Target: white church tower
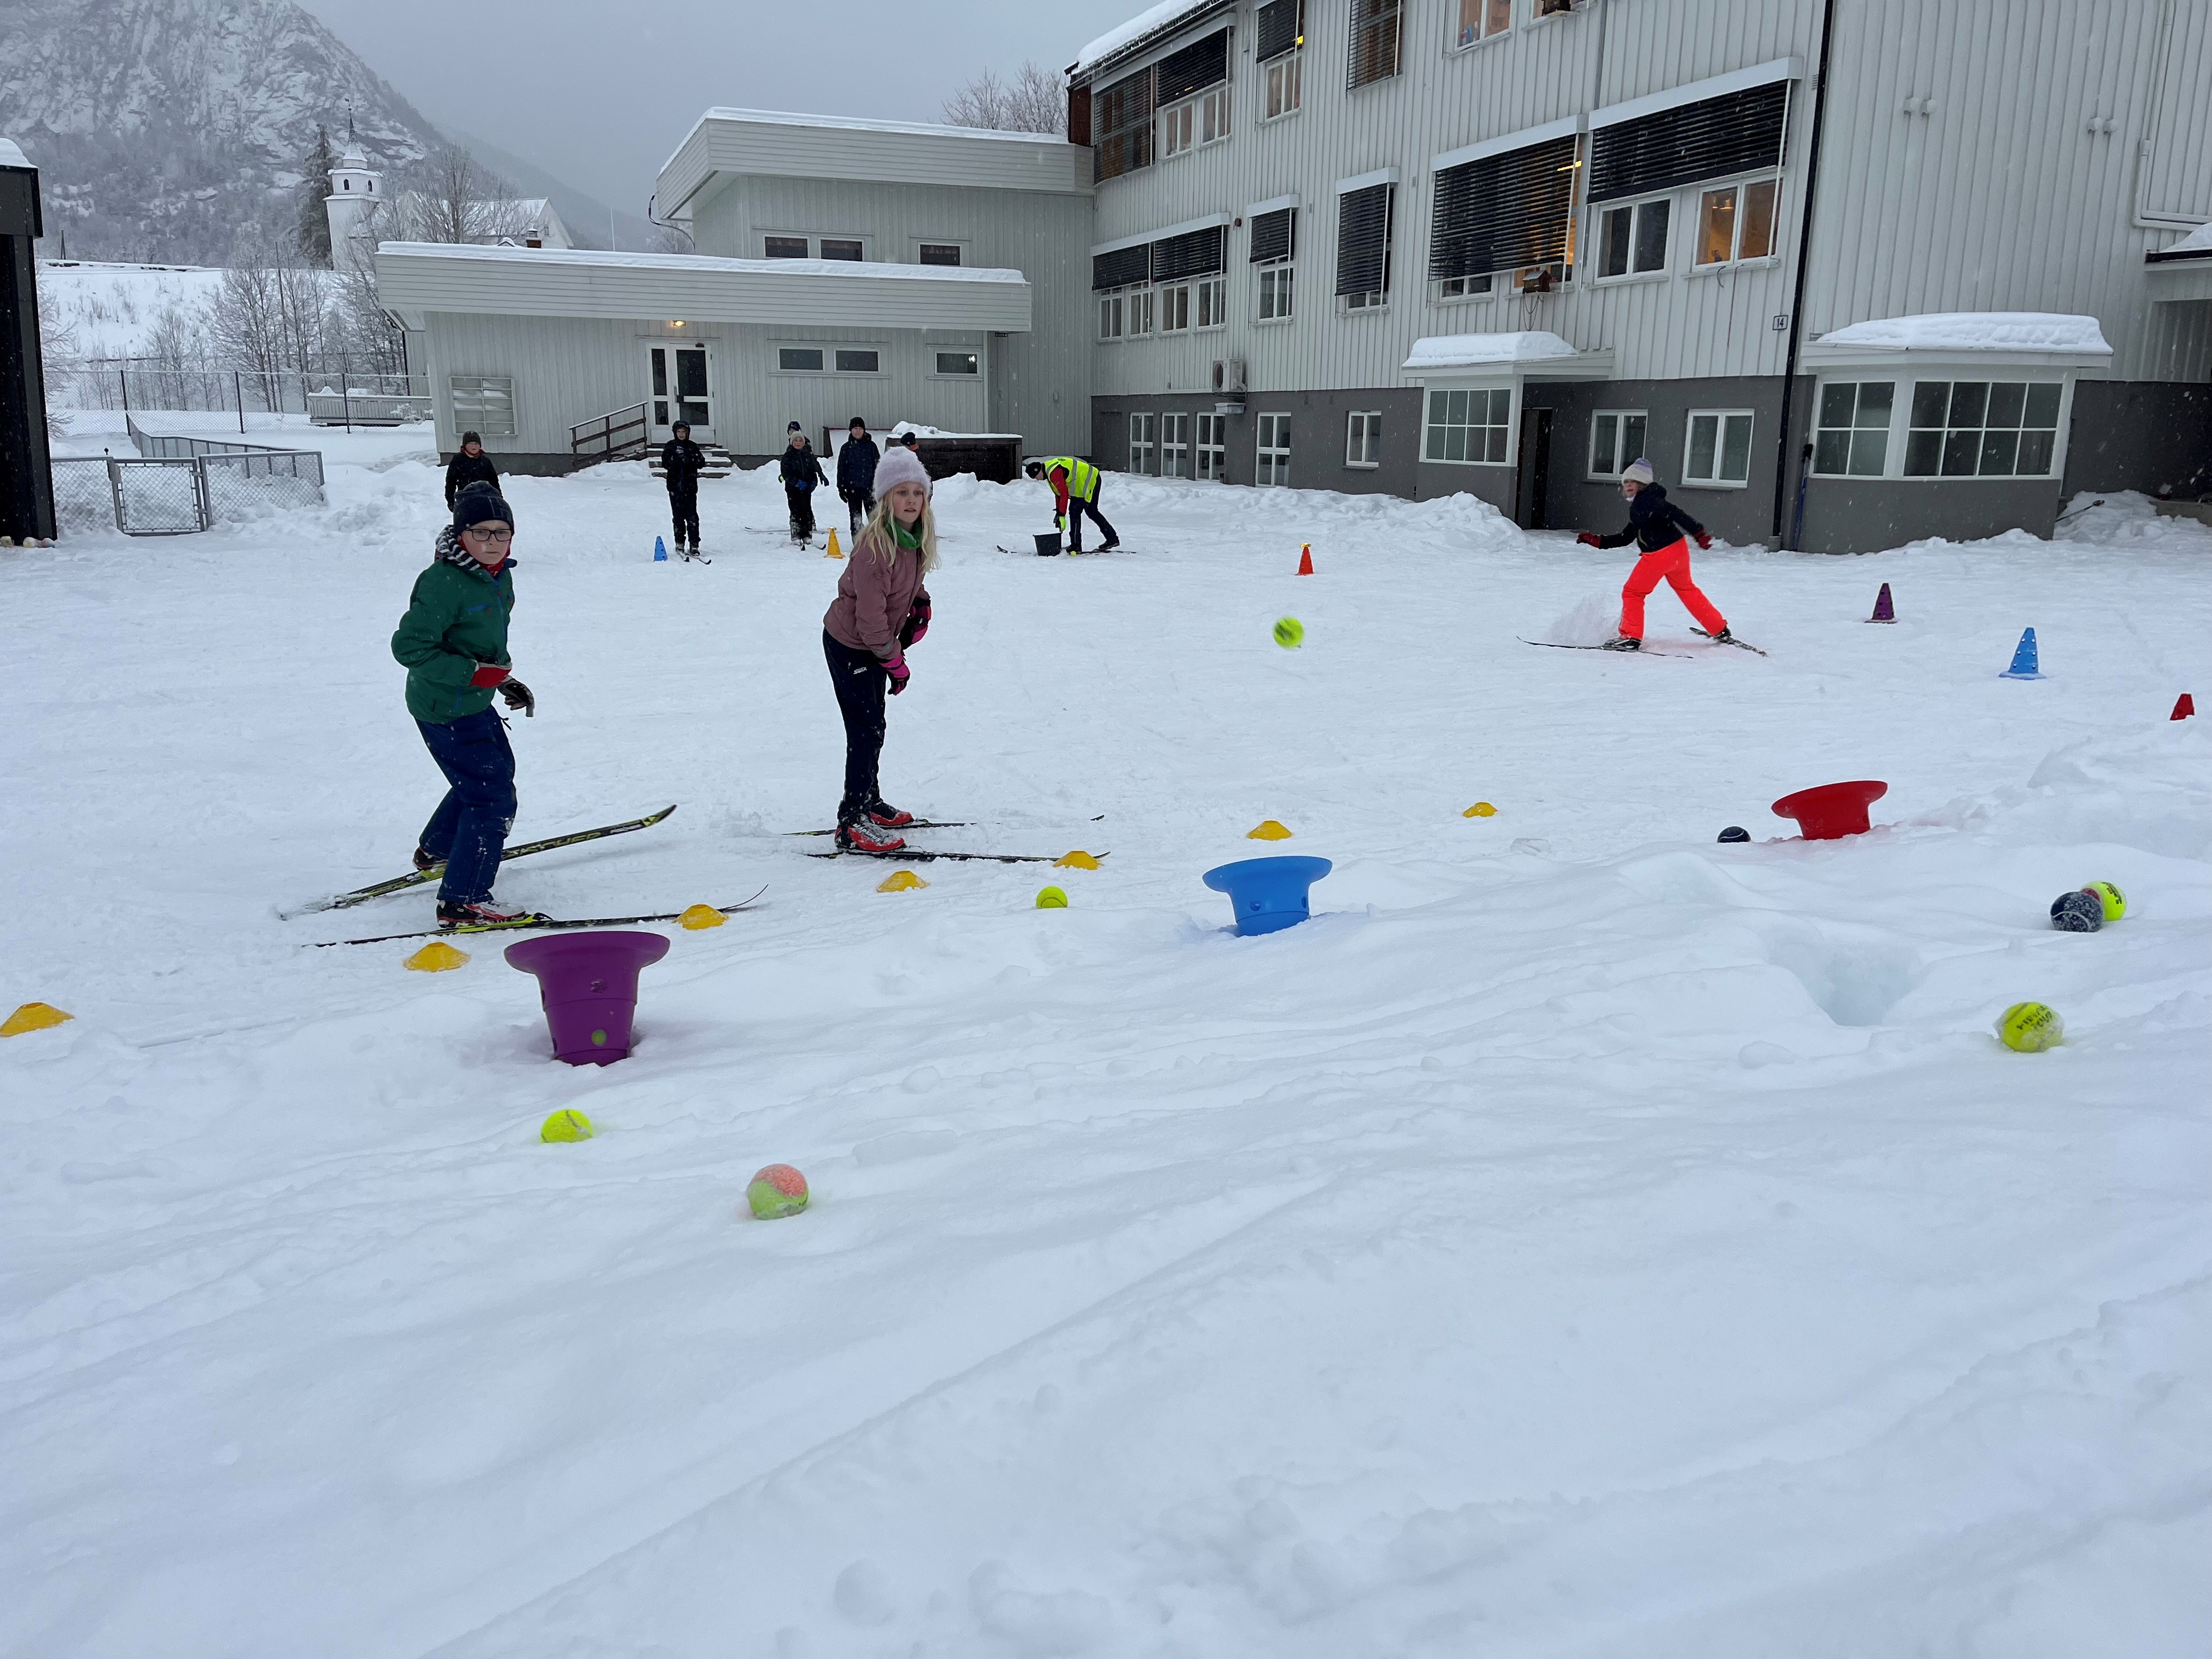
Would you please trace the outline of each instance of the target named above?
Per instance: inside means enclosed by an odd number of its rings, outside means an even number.
[[[333,269],[343,271],[353,270],[373,252],[374,235],[369,219],[380,216],[385,199],[380,175],[370,168],[349,120],[346,148],[330,175],[331,191],[326,201]]]

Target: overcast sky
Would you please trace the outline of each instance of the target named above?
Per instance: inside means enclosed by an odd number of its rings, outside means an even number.
[[[299,0],[433,121],[478,134],[622,210],[642,213],[657,171],[705,107],[720,105],[915,120],[937,120],[944,98],[986,66],[1005,74],[1030,58],[1054,70],[1073,61],[1083,44],[1146,7],[1150,0],[652,0],[643,6],[599,0]]]

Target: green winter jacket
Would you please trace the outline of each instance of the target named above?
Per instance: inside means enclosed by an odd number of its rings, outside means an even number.
[[[507,628],[514,601],[511,557],[495,578],[459,548],[449,529],[440,533],[437,559],[416,579],[408,608],[392,639],[392,655],[407,671],[405,697],[408,711],[419,720],[440,725],[485,709],[494,699],[495,689],[469,684],[479,663],[508,666]]]

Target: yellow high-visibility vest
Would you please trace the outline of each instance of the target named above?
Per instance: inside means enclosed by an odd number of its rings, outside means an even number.
[[[1052,470],[1060,469],[1067,473],[1067,492],[1071,501],[1093,501],[1097,494],[1101,476],[1099,469],[1087,462],[1069,456],[1048,459],[1044,465],[1048,479]]]

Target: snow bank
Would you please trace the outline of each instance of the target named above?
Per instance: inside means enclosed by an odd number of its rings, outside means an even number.
[[[1818,336],[1815,344],[1923,350],[2031,350],[2075,353],[2111,353],[2094,316],[2052,313],[1991,312],[1932,313],[1861,322]]]
[[[42,261],[38,273],[41,307],[66,331],[70,349],[81,358],[137,357],[150,350],[154,331],[166,312],[177,307],[191,319],[186,333],[196,339],[206,326],[200,316],[220,292],[224,273],[219,269],[186,266]]]

